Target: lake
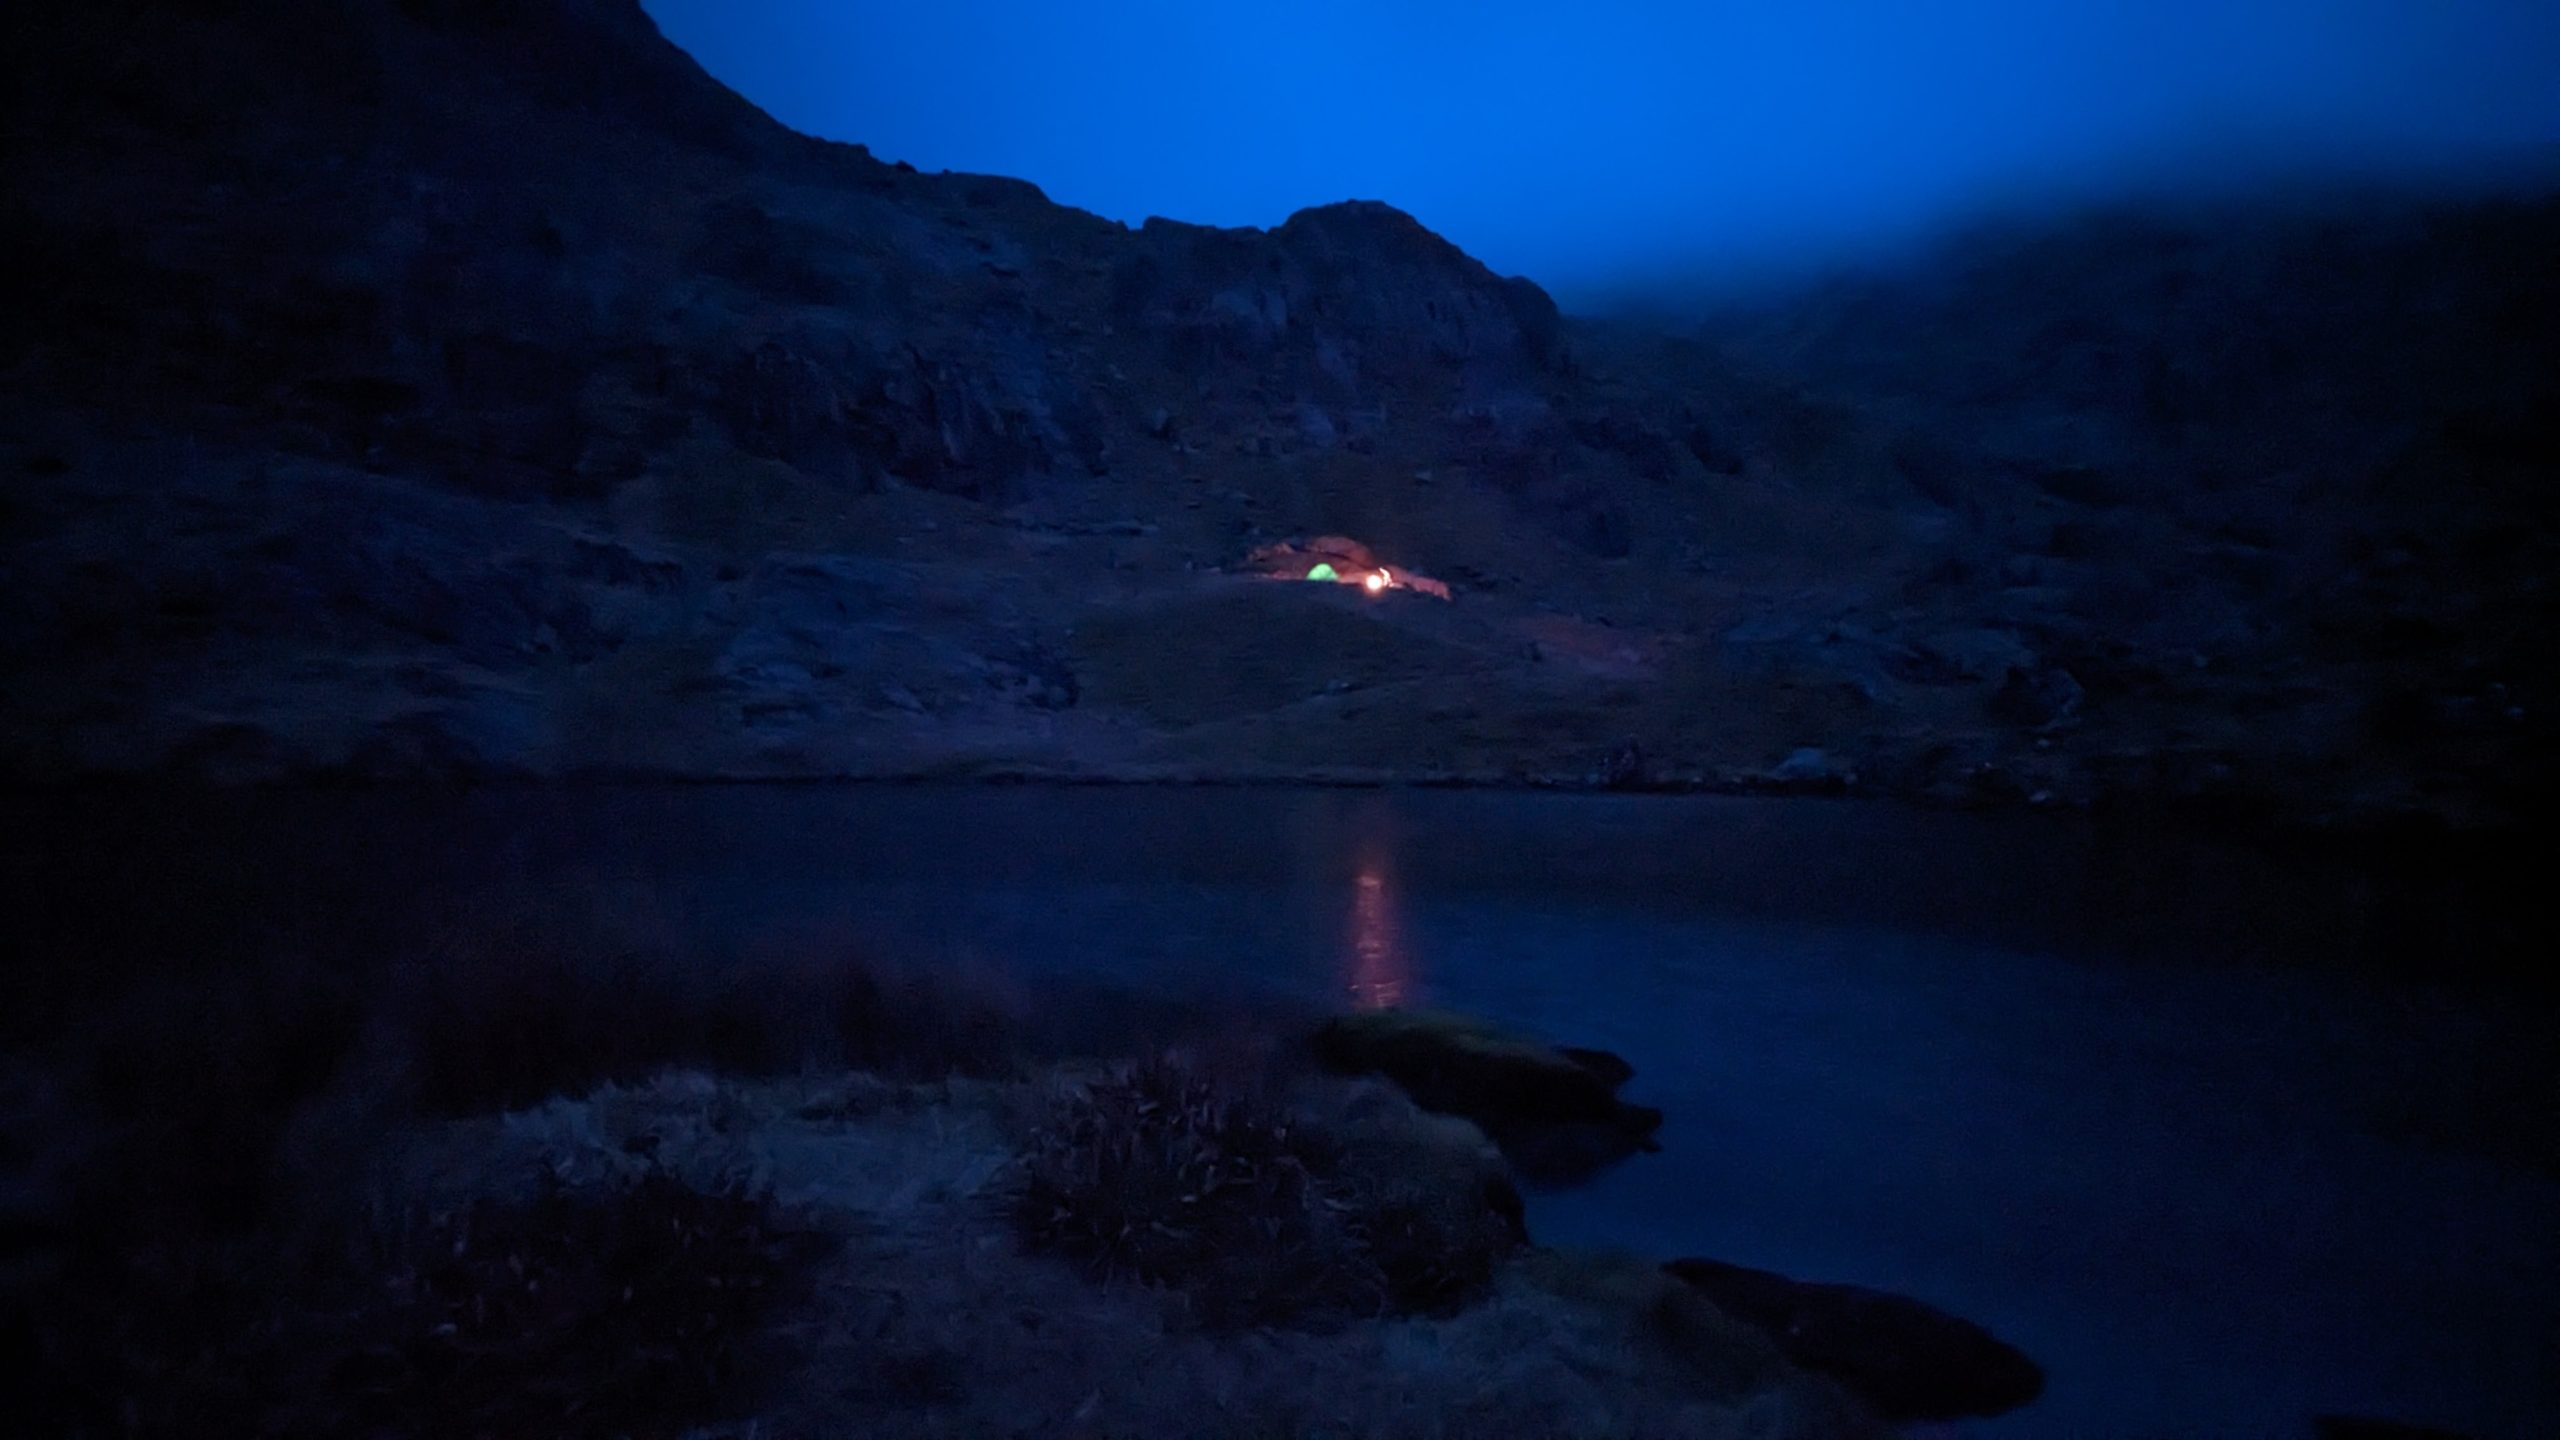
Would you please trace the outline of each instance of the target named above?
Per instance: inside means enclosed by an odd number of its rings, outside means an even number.
[[[1169,1001],[1443,1005],[1631,1059],[1629,1098],[1666,1110],[1661,1146],[1576,1189],[1531,1197],[1530,1227],[1541,1242],[1702,1256],[1908,1293],[1983,1323],[2045,1363],[2052,1383],[2037,1406],[1958,1432],[1985,1437],[2305,1437],[2314,1412],[2371,1414],[2517,1439],[2550,1434],[2560,1394],[2560,1167],[2552,1156],[2552,1011],[2496,965],[2542,938],[2533,895],[2487,885],[2447,852],[2312,853],[2057,817],[1942,814],[1835,801],[1281,789],[713,786],[157,797],[144,792],[15,797],[9,803],[12,903],[34,939],[20,992],[60,1002],[144,950],[203,967],[255,963],[262,946],[384,946],[480,894],[602,889],[635,897],[714,956],[776,936],[815,936],[914,962],[1067,979]]]

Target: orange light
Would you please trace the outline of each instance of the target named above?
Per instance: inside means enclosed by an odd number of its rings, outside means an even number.
[[[1388,579],[1384,571],[1370,574],[1364,582],[1367,589],[1373,593],[1382,591],[1388,585]]]

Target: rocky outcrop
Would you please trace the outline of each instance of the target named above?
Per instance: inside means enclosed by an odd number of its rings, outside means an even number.
[[[2120,210],[1958,236],[1898,268],[1777,304],[1715,315],[1700,332],[1729,364],[1783,380],[1812,402],[1886,422],[1875,479],[1950,522],[1931,568],[1909,577],[1899,631],[1930,611],[1944,628],[1918,639],[1910,682],[1990,692],[1989,716],[2052,754],[2120,746],[2183,776],[2222,766],[2225,789],[2302,789],[2323,769],[2333,786],[2452,816],[2489,783],[2465,757],[2496,749],[2542,805],[2554,775],[2525,753],[2551,707],[2498,697],[2551,696],[2555,670],[2522,617],[2547,624],[2559,532],[2548,483],[2560,446],[2560,283],[2534,259],[2560,231],[2560,194],[2548,171],[2471,201],[2396,196],[2372,187],[2157,213]],[[2165,730],[2214,736],[2222,756],[2178,756]],[[2199,788],[2166,777],[2102,783],[2166,798]]]
[[[1477,377],[1509,377],[1556,369],[1566,361],[1563,325],[1553,301],[1527,280],[1502,280],[1409,216],[1379,201],[1353,201],[1301,211],[1269,234],[1220,230],[1155,219],[1143,227],[1136,250],[1114,268],[1112,298],[1116,318],[1167,335],[1183,358],[1242,361],[1318,400],[1346,400],[1405,389],[1418,379],[1458,369]]]
[[[1313,1044],[1319,1062],[1338,1073],[1381,1076],[1392,1081],[1424,1109],[1472,1120],[1497,1142],[1526,1179],[1543,1183],[1570,1183],[1653,1145],[1650,1138],[1663,1119],[1660,1111],[1621,1100],[1616,1092],[1635,1074],[1631,1065],[1610,1052],[1580,1048],[1555,1048],[1501,1032],[1463,1017],[1423,1012],[1375,1011],[1335,1018],[1318,1029]]]
[[[2043,1392],[2045,1374],[2031,1359],[1978,1326],[1908,1298],[1855,1286],[1801,1282],[1774,1273],[1702,1259],[1681,1259],[1664,1267],[1726,1314],[1763,1331],[1794,1364],[1835,1378],[1889,1421],[1902,1422],[1999,1415],[2028,1404]]]

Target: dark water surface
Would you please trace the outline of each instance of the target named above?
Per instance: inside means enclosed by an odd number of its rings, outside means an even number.
[[[614,893],[723,953],[764,936],[825,935],[913,962],[1067,976],[1166,997],[1444,1005],[1626,1055],[1639,1069],[1629,1097],[1666,1109],[1663,1151],[1531,1204],[1540,1240],[1699,1255],[1907,1292],[1984,1322],[2046,1363],[2052,1387],[2035,1408],[1963,1431],[1987,1437],[2305,1437],[2314,1411],[2374,1414],[2520,1440],[2560,1433],[2560,1167],[2553,1160],[2552,1008],[2491,964],[2532,952],[2535,896],[2488,890],[2447,854],[2310,858],[2041,817],[1990,819],[1832,802],[1280,789],[712,788],[269,795],[177,802],[128,793],[9,800],[11,904],[29,937],[21,997],[109,984],[117,953],[198,948],[204,965],[251,964],[262,945],[391,946],[483,893]]]

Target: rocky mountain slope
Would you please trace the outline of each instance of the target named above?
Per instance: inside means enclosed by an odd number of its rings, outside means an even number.
[[[2091,726],[2125,710],[2163,735],[2217,736],[2228,768],[2283,769],[2294,788],[2330,787],[2442,811],[2507,786],[2511,802],[2549,794],[2554,714],[2552,635],[2560,602],[2560,274],[2547,263],[2560,237],[2560,187],[2451,202],[2333,191],[2237,207],[2089,215],[2067,226],[1974,235],[1900,274],[1719,318],[1705,333],[1725,363],[1784,377],[1890,428],[1889,470],[1956,516],[1965,537],[1916,588],[1960,606],[2006,611],[2023,639],[2074,675]]]
[[[2549,286],[2509,262],[2560,226],[2547,205],[2375,234],[2357,263],[2451,306],[2330,308],[2355,282],[2295,294],[2288,238],[2247,278],[2267,304],[2236,314],[2214,297],[2232,266],[2161,239],[2123,265],[2107,232],[1676,338],[1564,320],[1536,285],[1499,277],[1384,203],[1325,205],[1267,231],[1102,221],[1015,180],[917,172],[787,131],[702,74],[629,0],[201,0],[12,7],[5,230],[18,297],[0,310],[1,763],[19,779],[142,773],[211,777],[1044,775],[1806,786],[1998,801],[2225,797],[2306,818],[2400,808],[2496,819],[2547,712],[2523,648],[2546,610]],[[1451,603],[1242,574],[1257,546],[1319,533],[1344,535],[1454,586]],[[2433,378],[2386,415],[2368,391],[2413,368]],[[2342,351],[2374,385],[2327,392]]]

